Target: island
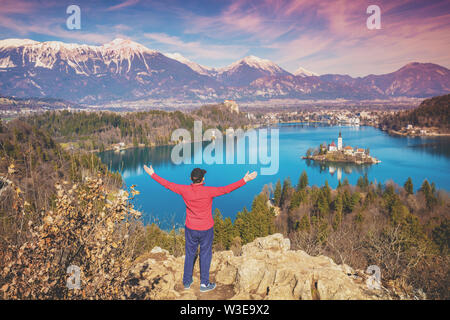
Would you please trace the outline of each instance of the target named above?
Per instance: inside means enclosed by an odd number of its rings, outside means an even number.
[[[340,162],[360,164],[373,164],[382,162],[376,158],[371,156],[368,147],[367,149],[349,146],[349,145],[344,146],[342,136],[340,131],[339,133],[337,146],[332,140],[332,143],[327,145],[326,143],[321,144],[318,148],[314,149],[310,148],[302,159],[312,160],[316,161],[327,162]]]

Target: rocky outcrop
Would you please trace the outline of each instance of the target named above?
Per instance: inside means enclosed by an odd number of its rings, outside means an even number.
[[[194,271],[194,283],[189,290],[184,290],[182,283],[184,256],[177,258],[171,255],[165,250],[156,247],[142,262],[137,264],[132,271],[129,283],[134,286],[135,298],[150,299],[337,299],[341,300],[354,299],[388,299],[390,295],[384,290],[372,290],[367,287],[364,273],[356,272],[346,265],[338,265],[331,259],[325,256],[313,257],[300,250],[290,250],[290,241],[279,234],[275,234],[262,238],[258,238],[242,247],[240,254],[236,255],[231,251],[214,252],[211,267],[211,281],[217,282],[217,288],[211,292],[199,293],[199,273],[197,261]]]

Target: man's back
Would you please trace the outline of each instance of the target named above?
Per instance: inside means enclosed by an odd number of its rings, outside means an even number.
[[[214,226],[214,221],[212,215],[212,204],[213,198],[230,192],[242,186],[246,183],[243,178],[227,186],[219,187],[204,186],[204,183],[200,183],[187,185],[183,185],[170,182],[159,176],[155,173],[152,173],[152,178],[165,187],[170,190],[181,195],[186,205],[186,227],[195,230],[207,230]]]

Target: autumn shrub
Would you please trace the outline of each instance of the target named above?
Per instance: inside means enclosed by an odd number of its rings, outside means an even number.
[[[20,244],[12,243],[2,245],[0,260],[0,298],[5,299],[118,299],[125,298],[131,293],[124,284],[132,261],[133,252],[129,249],[134,222],[140,214],[132,208],[130,201],[137,192],[132,188],[130,193],[123,190],[111,201],[106,199],[107,193],[102,178],[87,178],[80,184],[70,185],[56,184],[57,196],[54,210],[42,211],[36,223],[29,220],[26,240]],[[69,288],[68,283],[75,275],[68,274],[67,270],[71,265],[80,270],[80,288]],[[18,192],[13,202],[17,216],[23,215],[25,211],[23,198]]]

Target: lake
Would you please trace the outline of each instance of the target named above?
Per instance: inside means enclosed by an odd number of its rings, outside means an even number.
[[[385,182],[391,180],[402,186],[409,176],[413,179],[415,191],[420,187],[424,179],[435,183],[438,189],[450,190],[450,137],[394,137],[373,127],[361,126],[332,126],[316,124],[296,124],[277,124],[270,128],[279,129],[279,171],[273,175],[261,175],[241,188],[229,194],[214,199],[213,210],[218,207],[224,217],[231,217],[233,221],[237,213],[245,207],[250,208],[254,196],[260,192],[265,184],[275,184],[278,179],[282,181],[288,176],[295,187],[302,171],[306,169],[310,185],[322,186],[327,180],[332,188],[336,187],[339,179],[347,178],[351,184],[356,184],[358,178],[366,173],[370,181]],[[112,151],[99,153],[100,158],[112,171],[120,171],[127,187],[134,184],[140,193],[134,201],[136,208],[142,211],[145,223],[156,222],[165,230],[184,225],[185,207],[182,198],[161,186],[143,171],[143,164],[152,164],[157,174],[170,181],[182,184],[190,184],[190,171],[197,166],[207,170],[205,185],[218,186],[229,184],[243,177],[246,172],[256,170],[260,173],[261,164],[217,164],[209,165],[181,164],[177,165],[171,162],[172,145],[149,148],[137,148],[124,150],[119,153]],[[326,165],[300,159],[310,147],[316,147],[323,143],[337,142],[337,137],[341,130],[344,145],[370,149],[370,154],[383,162],[371,165],[335,164]]]

